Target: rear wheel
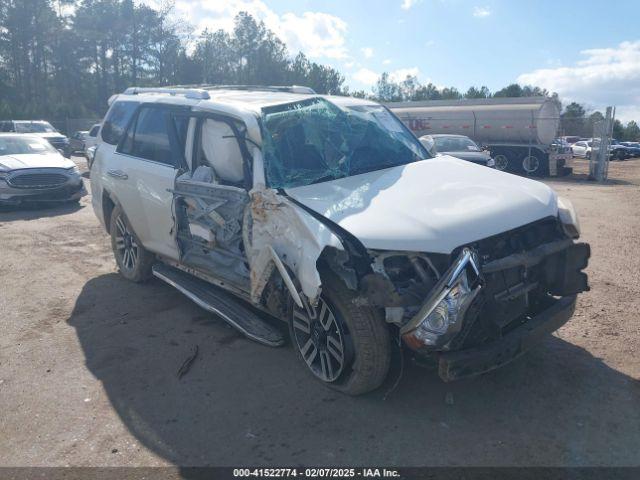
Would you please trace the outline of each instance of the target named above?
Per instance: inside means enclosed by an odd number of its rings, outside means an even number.
[[[526,175],[543,177],[549,175],[549,158],[546,154],[536,149],[532,149],[531,154],[525,154],[520,163],[521,169]]]
[[[541,163],[538,157],[534,155],[528,155],[523,158],[522,163],[522,167],[524,171],[528,174],[535,174],[539,172]]]
[[[140,243],[131,226],[120,206],[116,206],[111,214],[110,223],[110,229],[112,248],[116,262],[122,275],[127,279],[136,282],[143,282],[149,279],[152,274],[151,270],[155,259],[153,254],[145,249]]]
[[[506,171],[508,168],[509,164],[509,160],[507,156],[503,154],[499,154],[494,156],[495,165],[495,169],[502,171]]]
[[[619,161],[625,160],[626,156],[625,152],[622,150],[620,148],[616,154],[617,157]]]
[[[355,306],[353,302],[355,295],[333,274],[323,275],[323,291],[316,306],[311,305],[303,297],[303,308],[293,305],[289,323],[292,342],[298,356],[315,377],[329,387],[350,395],[359,395],[375,389],[383,383],[388,372],[391,355],[391,347],[389,331],[380,311],[369,307]]]

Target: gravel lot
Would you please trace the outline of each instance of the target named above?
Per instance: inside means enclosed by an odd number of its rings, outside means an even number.
[[[0,211],[0,328],[0,465],[6,466],[309,465],[640,465],[640,159],[610,164],[610,180],[605,186],[586,182],[584,173],[547,182],[561,194],[570,198],[581,216],[583,238],[593,246],[589,269],[591,292],[581,295],[575,316],[565,327],[523,358],[483,377],[445,385],[433,371],[409,365],[397,389],[385,399],[380,391],[361,398],[346,398],[317,384],[298,363],[291,348],[271,349],[246,340],[165,284],[155,280],[143,285],[130,284],[116,273],[108,239],[93,214],[88,196],[77,206]],[[189,373],[179,380],[175,373],[196,344],[200,352]],[[577,160],[583,173],[586,164]]]

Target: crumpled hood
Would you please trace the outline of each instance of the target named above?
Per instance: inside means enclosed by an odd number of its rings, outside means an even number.
[[[76,164],[70,160],[65,158],[58,153],[49,153],[45,154],[21,154],[0,156],[0,169],[5,170],[10,170],[30,168],[63,168],[67,169],[72,167]]]
[[[554,191],[542,183],[446,156],[442,156],[406,165],[306,186],[287,189],[286,193],[296,200],[339,225],[355,236],[369,249],[433,252],[449,254],[456,247],[522,226],[545,217],[557,215],[557,198]]]

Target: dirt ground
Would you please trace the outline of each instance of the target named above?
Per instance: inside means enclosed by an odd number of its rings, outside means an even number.
[[[0,211],[0,466],[315,465],[537,465],[541,466],[640,465],[640,160],[611,163],[609,183],[600,186],[586,181],[583,161],[576,176],[546,182],[571,199],[580,215],[584,240],[592,245],[592,257],[588,270],[592,291],[581,295],[575,316],[566,326],[519,360],[486,376],[444,385],[433,371],[409,364],[397,389],[384,400],[384,391],[353,399],[333,392],[316,382],[298,363],[291,348],[270,349],[247,340],[159,280],[143,285],[130,284],[117,274],[108,239],[93,214],[88,196],[77,206]],[[188,374],[179,380],[175,373],[196,344],[200,353]]]

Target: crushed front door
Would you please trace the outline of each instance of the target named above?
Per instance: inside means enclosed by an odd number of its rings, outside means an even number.
[[[182,263],[214,277],[246,292],[250,291],[249,282],[249,269],[243,244],[242,223],[245,209],[249,202],[249,196],[245,189],[233,186],[215,184],[196,180],[188,173],[177,179],[173,193],[176,223],[176,239]]]

